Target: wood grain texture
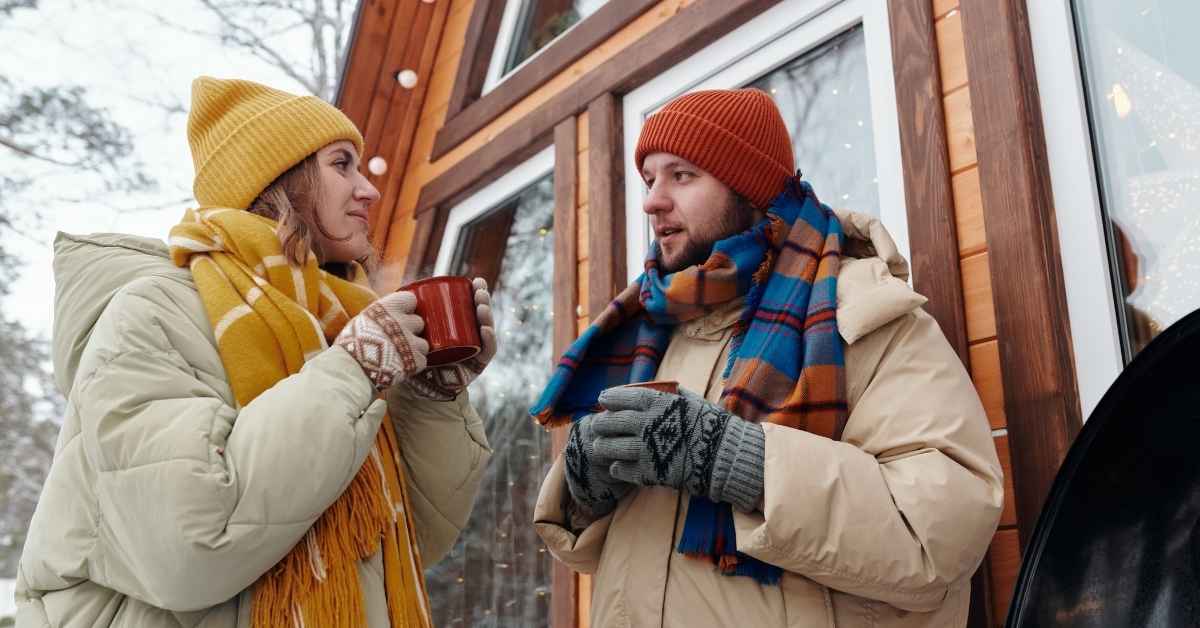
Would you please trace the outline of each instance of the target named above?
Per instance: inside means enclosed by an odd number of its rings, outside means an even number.
[[[609,92],[595,99],[588,107],[590,147],[588,156],[589,270],[589,314],[597,316],[625,285],[626,273],[625,244],[625,210],[623,152],[622,112],[620,100]]]
[[[898,113],[900,132],[914,287],[930,300],[925,308],[935,319],[964,364],[969,363],[962,285],[960,275],[956,229],[940,85],[938,55],[933,36],[934,24],[929,3],[909,0],[890,0],[889,5]]]
[[[454,116],[479,96],[485,81],[491,54],[494,49],[504,8],[504,2],[500,0],[475,0],[463,43],[463,49],[455,76],[455,81],[448,103],[448,115]]]
[[[996,337],[996,317],[993,297],[988,253],[984,252],[961,260],[961,268],[966,318],[966,332],[969,342],[978,342]]]
[[[970,346],[970,374],[988,417],[991,429],[1002,429],[1006,427],[1007,421],[1004,411],[1003,383],[998,344],[994,339]]]
[[[562,121],[554,130],[555,165],[554,170],[554,257],[553,312],[554,337],[552,367],[570,344],[575,337],[574,325],[577,288],[576,272],[578,263],[576,213],[577,162],[576,139],[576,123],[573,117]]]
[[[942,17],[952,10],[958,8],[959,0],[932,0],[934,15],[939,18]]]
[[[993,608],[994,626],[1002,626],[1011,601],[1011,594],[1015,585],[1021,561],[1021,552],[1018,531],[1010,528],[999,530],[993,539],[988,556],[993,590],[997,592],[993,597]]]
[[[953,176],[952,182],[960,257],[966,257],[986,250],[985,220],[980,189],[978,169],[973,166]]]
[[[600,44],[648,9],[657,4],[658,0],[623,0],[606,3],[536,55],[485,95],[480,96],[482,80],[478,86],[467,85],[475,90],[474,94],[466,93],[464,101],[451,100],[450,117],[439,131],[434,144],[432,158],[437,159],[479,130],[575,61]],[[459,75],[474,73],[476,65],[486,68],[490,60],[490,48],[481,50],[471,57],[464,56],[464,63],[460,65]],[[455,109],[455,103],[466,106]]]
[[[963,37],[960,14],[956,13],[937,21],[935,26],[939,63],[942,81],[942,92],[947,93],[959,88],[967,83],[967,72]]]
[[[593,101],[606,93],[623,94],[674,65],[691,54],[775,4],[779,0],[697,0],[658,24],[651,33],[637,39],[580,76],[572,78],[565,87],[531,110],[524,109],[524,103],[504,114],[517,116],[515,122],[494,134],[472,136],[469,157],[458,161],[423,186],[414,214],[420,214],[456,195],[468,186],[491,173],[515,151],[539,141],[547,142],[551,130],[562,118],[582,112]]]
[[[962,0],[961,8],[974,117],[982,200],[988,218],[985,223],[996,326],[999,343],[1021,544],[1027,542],[1057,470],[1082,422],[1053,203],[1046,160],[1046,150],[1025,5],[1024,0]]]
[[[975,164],[977,160],[975,145],[976,141],[970,91],[964,88],[960,89],[949,94],[944,98],[944,106],[950,167],[952,172],[957,173]]]
[[[377,154],[387,160],[392,176],[367,175],[381,192],[381,200],[377,203],[379,216],[377,225],[390,225],[397,209],[403,178],[397,175],[406,172],[421,110],[429,85],[429,81],[449,9],[448,3],[430,5],[422,2],[413,24],[414,31],[425,30],[426,36],[410,41],[397,63],[393,76],[404,68],[417,72],[418,81],[412,89],[403,88],[392,78],[393,94],[378,137],[371,143],[375,151],[367,153],[367,159]],[[387,250],[387,238],[391,230],[386,228],[376,228],[373,233],[376,250]],[[373,114],[372,121],[378,117]]]

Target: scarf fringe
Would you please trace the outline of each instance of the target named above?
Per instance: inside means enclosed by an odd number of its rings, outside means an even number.
[[[736,550],[736,532],[732,510],[729,504],[715,502],[705,497],[692,496],[689,502],[685,525],[676,551],[692,559],[705,560],[716,565],[721,574],[727,576],[744,576],[753,578],[757,583],[768,586],[778,584],[782,576],[782,569],[751,557]]]
[[[367,622],[356,563],[378,553],[385,529],[394,531],[391,506],[388,501],[383,477],[372,460],[367,460],[344,494],[325,511],[301,541],[284,558],[258,580],[253,597],[252,625],[256,627],[291,626],[362,626]]]

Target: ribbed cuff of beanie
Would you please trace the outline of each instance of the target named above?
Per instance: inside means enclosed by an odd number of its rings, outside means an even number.
[[[709,498],[715,501],[725,501],[741,511],[750,512],[757,508],[763,496],[764,481],[765,435],[761,425],[744,420],[735,416],[730,418],[718,449],[712,473]]]

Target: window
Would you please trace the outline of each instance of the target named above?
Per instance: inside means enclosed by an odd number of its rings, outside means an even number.
[[[499,33],[489,66],[488,73],[483,89],[486,94],[510,73],[576,24],[599,9],[607,0],[508,0],[505,6]]]
[[[1200,305],[1200,244],[1200,78],[1200,44],[1186,27],[1200,16],[1200,8],[1193,3],[1140,0],[1132,2],[1052,0],[1028,4],[1068,306],[1083,413],[1086,418],[1123,367],[1154,335]]]
[[[553,152],[550,148],[453,208],[447,220],[445,243],[439,251],[437,273],[486,277],[490,283],[499,348],[490,366],[470,388],[471,400],[484,422],[493,453],[469,522],[449,556],[426,572],[436,626],[547,626],[549,621],[552,559],[530,524],[541,481],[551,464],[550,434],[532,422],[527,412],[548,379],[551,367],[553,300]]]
[[[1122,343],[1127,358],[1137,353],[1162,330],[1200,306],[1200,44],[1191,27],[1200,20],[1200,6],[1193,2],[1091,0],[1074,4],[1079,44],[1106,230]]]
[[[650,238],[647,219],[640,210],[645,188],[632,160],[643,120],[677,95],[695,90],[744,86],[757,87],[773,95],[792,136],[797,166],[825,204],[879,215],[907,256],[907,227],[889,29],[886,3],[875,0],[846,0],[838,1],[786,0],[624,97],[626,172],[627,265],[631,281],[640,271]]]
[[[780,108],[793,141],[793,149],[805,178],[811,182],[825,203],[832,206],[862,207],[864,211],[876,213],[879,205],[878,180],[876,173],[873,128],[870,112],[870,92],[866,66],[865,38],[862,26],[857,25],[748,85],[770,93]]]

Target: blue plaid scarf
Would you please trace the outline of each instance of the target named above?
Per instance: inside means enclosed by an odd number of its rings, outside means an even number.
[[[529,412],[544,426],[561,425],[597,410],[598,394],[608,387],[653,380],[676,324],[702,316],[720,304],[745,295],[746,302],[734,334],[721,402],[726,409],[747,420],[771,422],[838,439],[846,419],[844,359],[836,322],[836,283],[842,247],[842,228],[830,209],[819,202],[810,185],[797,177],[790,180],[762,220],[749,230],[719,241],[706,263],[664,276],[659,267],[660,247],[653,242],[642,275],[619,294],[563,355],[542,395]],[[777,584],[783,570],[737,552],[731,507],[693,495],[677,552],[712,560],[726,575],[747,575],[764,584]]]

